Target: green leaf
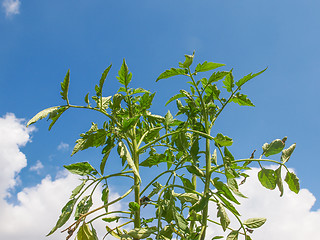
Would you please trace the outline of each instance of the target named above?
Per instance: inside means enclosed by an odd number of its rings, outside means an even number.
[[[43,110],[38,113],[31,119],[29,121],[27,124],[27,127],[36,122],[39,120],[40,120],[47,117],[50,113],[56,112],[59,108],[64,107],[62,106],[54,106],[56,107],[51,107]]]
[[[221,134],[222,133],[218,133],[216,137],[214,139],[215,142],[221,146],[231,146],[233,144],[233,140],[230,138]]]
[[[148,227],[144,228],[137,228],[130,230],[127,234],[133,238],[136,239],[143,239],[148,237],[153,233],[157,231],[158,230],[154,227]]]
[[[193,204],[197,202],[198,200],[198,195],[194,193],[174,193],[172,194],[175,198],[176,196],[180,201],[185,202],[189,202]]]
[[[86,104],[87,103],[89,106],[89,93],[87,93],[84,100]]]
[[[172,124],[174,123],[174,119],[170,111],[168,109],[168,111],[165,116],[165,120],[164,123],[166,127],[168,127]]]
[[[277,181],[277,177],[274,170],[262,168],[258,173],[258,178],[261,184],[266,188],[271,190],[275,189]]]
[[[263,152],[263,154],[267,157],[271,155],[274,155],[280,153],[283,149],[285,145],[285,144],[281,139],[277,139],[273,141],[270,144],[266,143],[262,146]]]
[[[173,76],[182,75],[186,75],[187,77],[187,70],[185,69],[176,68],[172,68],[168,70],[167,70],[161,74],[160,75],[156,80],[156,82],[162,79],[165,79]]]
[[[77,235],[77,240],[95,240],[94,235],[89,228],[88,224],[83,224],[79,229]]]
[[[225,89],[229,92],[232,92],[232,88],[234,87],[234,80],[232,72],[232,70],[231,70],[223,82],[224,86],[222,87],[227,88]]]
[[[235,215],[240,216],[240,214],[233,205],[233,204],[223,197],[223,195],[219,194],[215,195],[218,197],[219,197],[219,198],[224,205],[224,207],[228,209],[230,211]]]
[[[201,64],[201,63],[198,64],[195,70],[196,72],[200,72],[209,71],[217,68],[223,66],[225,66],[225,64],[216,63],[210,62],[205,61],[205,62]]]
[[[99,82],[99,86],[96,85],[96,96],[101,97],[102,95],[102,89],[106,78],[112,66],[112,64],[107,68],[106,68],[102,74],[101,78]]]
[[[211,239],[211,240],[220,239],[224,238],[224,236],[216,236]]]
[[[227,181],[227,183],[229,187],[232,191],[234,193],[238,196],[240,197],[247,198],[247,197],[240,192],[239,189],[237,182],[234,178],[228,178]]]
[[[140,117],[141,116],[134,116],[136,117],[124,119],[123,123],[122,124],[122,129],[121,127],[122,132],[128,132],[126,131],[131,130],[138,121]]]
[[[141,180],[140,175],[131,156],[129,151],[126,146],[121,140],[118,145],[119,147],[119,154],[122,159],[127,162],[129,166],[132,170],[135,176],[137,176],[141,183]]]
[[[138,211],[140,209],[140,205],[136,202],[130,202],[129,205],[129,210],[132,212]]]
[[[69,105],[68,94],[69,85],[70,81],[70,69],[68,70],[63,82],[61,82],[61,90],[60,94],[61,94],[63,100],[66,100],[68,105]]]
[[[205,176],[204,172],[200,170],[197,166],[193,165],[188,165],[190,166],[186,166],[187,170],[191,173],[196,175],[200,177],[204,177]]]
[[[251,73],[245,76],[238,81],[236,83],[237,86],[240,87],[248,81],[264,72],[267,68],[265,68],[265,69],[257,73],[253,74]]]
[[[55,231],[66,223],[70,217],[73,210],[74,206],[76,202],[76,199],[72,199],[63,207],[61,215],[60,215],[55,227],[45,236],[48,236],[55,232]]]
[[[78,203],[75,213],[75,220],[78,220],[81,215],[87,213],[93,204],[91,196],[86,196],[84,197],[83,197],[81,201]]]
[[[64,169],[65,168],[70,172],[74,174],[80,175],[81,176],[85,176],[90,174],[95,175],[98,173],[96,169],[91,166],[88,162],[78,162],[80,163],[76,163],[69,165],[64,165]]]
[[[194,192],[191,190],[195,190],[195,187],[188,178],[184,178],[183,176],[179,176],[179,177],[183,184],[186,193],[187,192]]]
[[[297,194],[299,193],[300,189],[299,178],[292,172],[293,173],[287,172],[285,179],[285,180],[287,183],[289,187],[289,189]]]
[[[239,92],[234,96],[232,97],[231,101],[235,102],[233,103],[237,103],[241,106],[254,106],[252,107],[256,106],[251,102],[251,100],[247,98],[247,95],[241,94]]]
[[[155,187],[154,188],[148,196],[149,199],[156,194],[162,189],[162,185],[159,183],[157,182],[155,182],[151,185]]]
[[[223,231],[227,231],[226,230],[230,223],[230,219],[229,219],[227,214],[225,210],[223,205],[219,202],[217,202],[217,207],[218,211],[217,213],[217,217],[220,218],[220,223],[223,229]]]
[[[128,86],[130,82],[132,77],[132,73],[129,72],[128,67],[125,61],[125,59],[123,59],[123,63],[119,71],[118,72],[119,76],[115,77],[119,80],[119,83],[127,87]]]
[[[184,68],[189,68],[191,65],[193,61],[195,51],[194,53],[193,51],[193,55],[185,55],[185,59],[186,58],[184,63],[179,62],[179,67]]]
[[[159,165],[158,164],[163,162],[167,162],[167,158],[165,154],[153,154],[151,155],[145,160],[138,165],[146,167],[151,167],[155,165]]]
[[[279,167],[279,168],[275,170],[275,173],[277,178],[276,183],[279,189],[280,193],[280,197],[282,197],[284,192],[284,191],[281,175],[281,168],[282,166]]]
[[[226,198],[236,203],[236,204],[240,204],[237,200],[233,195],[228,186],[222,182],[217,180],[219,179],[218,178],[214,178],[213,181],[214,186],[215,186],[218,191],[218,193],[219,193],[223,194]]]
[[[228,235],[226,240],[238,240],[238,236],[239,232],[237,231],[233,231],[235,230],[231,231],[229,235]]]
[[[104,156],[101,162],[100,166],[100,170],[102,175],[104,174],[105,165],[108,158],[112,149],[115,147],[114,138],[110,137],[109,136],[106,142],[106,146],[103,148],[102,153],[103,155],[104,153]]]
[[[283,150],[282,153],[281,157],[281,161],[283,164],[287,162],[291,156],[296,146],[295,142],[294,144],[293,144],[288,148]]]
[[[55,111],[49,113],[49,115],[48,119],[51,119],[52,121],[50,125],[49,124],[49,129],[50,131],[52,127],[63,113],[70,107],[67,106],[63,106],[61,107]]]
[[[215,149],[212,155],[211,160],[214,165],[217,165],[217,150]]]
[[[201,199],[194,204],[190,209],[190,211],[200,212],[201,211],[208,205],[209,197],[210,196],[203,196],[205,197],[201,197]]]
[[[175,210],[173,216],[176,223],[179,228],[185,231],[188,229],[188,223],[186,219],[180,214],[176,211]]]
[[[267,219],[265,218],[251,218],[246,220],[242,223],[246,226],[251,229],[254,228],[258,228],[260,227],[265,223]]]
[[[81,184],[76,187],[72,192],[71,197],[70,195],[70,199],[73,199],[76,195],[80,193],[80,192],[84,186],[87,180],[86,178],[85,180],[83,180]]]
[[[220,71],[222,72],[217,71],[219,72],[214,72],[210,77],[207,83],[210,84],[213,82],[216,82],[222,79],[228,74],[230,73],[227,71]]]
[[[109,196],[109,189],[107,185],[102,191],[102,194],[101,199],[104,205],[107,205],[108,204]],[[105,206],[105,211],[108,212],[108,206]]]
[[[113,216],[115,217],[102,218],[103,221],[111,223],[109,222],[112,222],[117,221],[121,218],[117,216]]]
[[[177,94],[172,97],[166,102],[165,106],[166,106],[171,102],[177,99],[184,97],[184,94],[180,93],[178,94]]]

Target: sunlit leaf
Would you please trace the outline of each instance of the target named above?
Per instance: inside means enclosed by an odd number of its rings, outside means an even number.
[[[70,80],[70,69],[68,70],[63,82],[61,82],[61,91],[60,93],[62,97],[62,99],[67,101],[67,102],[69,106],[68,93],[69,86]]]
[[[89,224],[85,224],[81,225],[78,231],[77,236],[77,240],[95,240],[94,235],[91,231],[88,225]]]
[[[135,176],[137,176],[141,183],[141,180],[140,175],[131,156],[129,151],[126,146],[121,140],[118,145],[119,147],[119,154],[121,158],[127,162],[129,166],[132,170]]]
[[[134,238],[135,239],[144,239],[148,237],[153,233],[157,231],[158,230],[154,227],[147,227],[145,228],[135,228],[131,230],[127,233],[129,236]]]
[[[257,73],[253,74],[251,73],[245,76],[238,81],[236,83],[237,86],[240,87],[248,81],[264,72],[267,68],[265,68],[265,69]]]
[[[193,55],[185,55],[185,62],[183,63],[179,62],[179,67],[183,68],[187,68],[191,66],[189,65],[191,65],[193,61],[195,51],[194,53],[193,51]]]
[[[220,223],[223,229],[223,231],[227,231],[226,230],[230,223],[230,219],[229,219],[227,214],[225,210],[223,205],[219,202],[217,202],[217,207],[218,211],[217,213],[217,217],[220,218]]]
[[[254,106],[252,107],[256,106],[251,102],[251,100],[247,98],[247,95],[241,94],[239,92],[230,100],[232,101],[239,104],[241,106]]]
[[[27,126],[28,126],[38,121],[39,120],[40,120],[47,117],[50,113],[55,112],[61,107],[63,106],[54,106],[56,107],[51,107],[43,110],[38,113],[31,119],[29,121],[27,124]]]
[[[296,146],[295,142],[294,144],[292,144],[289,148],[285,149],[282,151],[281,160],[282,163],[286,163],[288,161],[292,154]]]
[[[275,189],[277,181],[277,177],[274,170],[270,169],[268,169],[262,168],[258,173],[258,178],[261,184],[268,189],[272,190]]]
[[[75,213],[75,220],[78,220],[81,215],[87,213],[93,204],[91,196],[86,196],[84,197],[83,197],[81,201],[78,203]]]
[[[87,162],[78,162],[80,163],[76,163],[69,165],[64,165],[64,169],[65,168],[70,172],[74,174],[76,174],[81,176],[85,176],[89,174],[90,174],[94,175],[98,173],[96,169],[93,167]]]
[[[227,89],[228,92],[232,92],[232,88],[234,87],[234,80],[233,75],[231,70],[227,76],[226,76],[224,81],[223,82],[224,86],[223,87]]]
[[[258,228],[260,227],[265,223],[267,219],[265,218],[252,218],[245,220],[243,223],[245,226],[251,229],[252,228]]]
[[[237,231],[233,231],[235,230],[231,231],[229,235],[227,236],[226,240],[238,240],[238,236],[239,232]]]
[[[287,172],[285,179],[285,181],[286,181],[288,185],[290,190],[298,194],[300,190],[299,178],[292,172],[291,174],[291,172]]]
[[[205,62],[201,64],[201,63],[198,64],[195,70],[196,72],[200,72],[209,71],[215,69],[219,67],[225,66],[225,64],[216,63],[210,62],[205,61]]]
[[[102,89],[106,78],[112,66],[112,64],[107,68],[106,68],[102,74],[101,78],[99,82],[99,86],[96,86],[96,95],[99,97],[103,96],[102,95]]]
[[[215,142],[221,146],[231,146],[233,144],[233,140],[232,139],[228,137],[223,135],[224,134],[218,133],[216,137],[214,139]]]
[[[285,145],[285,144],[281,139],[277,139],[273,141],[270,144],[266,143],[262,146],[263,152],[263,154],[267,157],[271,155],[274,155],[280,153],[283,149]]]
[[[162,79],[165,79],[173,76],[182,75],[187,75],[187,73],[188,73],[186,69],[174,68],[170,68],[172,69],[167,70],[161,74],[160,75],[156,80],[156,82]]]
[[[132,77],[132,73],[129,72],[128,67],[125,61],[125,59],[123,59],[123,63],[119,71],[118,72],[119,76],[115,77],[119,80],[119,83],[127,87],[128,86],[130,82]]]

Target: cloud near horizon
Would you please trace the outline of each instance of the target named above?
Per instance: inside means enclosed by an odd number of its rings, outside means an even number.
[[[20,12],[20,8],[21,2],[18,0],[3,0],[2,5],[5,11],[6,16],[8,17],[19,14]]]
[[[0,226],[1,238],[13,240],[40,240],[44,239],[53,240],[64,239],[66,236],[58,231],[48,238],[44,237],[51,229],[55,224],[61,212],[61,209],[68,200],[71,192],[79,183],[78,177],[65,171],[58,172],[55,180],[48,175],[40,181],[37,185],[22,189],[17,195],[18,203],[14,205],[5,200],[9,194],[9,190],[15,187],[18,182],[19,172],[27,166],[27,160],[25,155],[20,151],[20,147],[25,146],[30,140],[30,135],[34,129],[25,127],[23,120],[15,117],[14,114],[8,114],[0,118],[0,161],[4,168],[0,168],[0,204],[1,208],[0,221]],[[312,193],[306,189],[302,189],[298,195],[290,191],[285,183],[285,195],[280,199],[278,191],[271,191],[266,189],[261,186],[256,177],[258,169],[254,169],[249,172],[252,177],[248,178],[246,184],[242,185],[240,189],[249,199],[239,199],[242,203],[237,209],[243,214],[242,218],[243,220],[254,217],[265,217],[268,219],[262,228],[255,230],[251,237],[255,240],[284,239],[296,240],[307,239],[312,239],[319,234],[320,210],[316,211],[310,211],[316,200]],[[211,239],[213,236],[223,234],[220,228],[210,225],[208,231],[207,239]],[[104,225],[102,221],[98,221],[94,228],[103,233],[104,229]],[[216,221],[216,205],[210,205],[210,214]],[[95,195],[94,198],[97,206],[101,204],[99,195]],[[120,209],[125,207],[118,205],[114,209]],[[116,193],[113,197],[117,197]]]

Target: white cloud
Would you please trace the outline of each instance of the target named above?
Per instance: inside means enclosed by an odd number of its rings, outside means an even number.
[[[20,8],[21,2],[18,0],[4,0],[2,4],[3,7],[5,11],[7,17],[21,13],[20,12]]]
[[[62,142],[58,145],[57,150],[64,151],[68,150],[69,148],[69,144]]]
[[[45,168],[44,167],[42,163],[40,163],[42,162],[38,160],[37,163],[29,168],[30,171],[35,171],[39,174],[41,169]]]
[[[263,217],[267,218],[267,222],[260,228],[254,231],[252,238],[256,240],[283,239],[297,240],[306,239],[312,239],[320,233],[319,227],[320,219],[320,209],[317,211],[310,211],[316,200],[316,198],[307,189],[303,189],[297,194],[290,191],[286,183],[284,183],[285,191],[284,196],[280,198],[280,193],[277,189],[272,191],[262,187],[258,180],[257,175],[259,169],[254,168],[252,171],[247,172],[251,177],[247,179],[246,183],[240,186],[241,192],[249,198],[245,199],[238,199],[241,203],[241,205],[236,207],[242,215],[240,219],[244,220],[255,217]],[[210,237],[223,232],[219,228],[211,226]],[[210,215],[217,220],[215,211],[216,206],[212,205]]]

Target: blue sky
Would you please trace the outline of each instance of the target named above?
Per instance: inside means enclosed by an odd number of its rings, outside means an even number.
[[[267,71],[246,85],[243,90],[257,107],[251,108],[232,105],[222,115],[216,126],[217,131],[234,138],[233,153],[240,158],[250,156],[253,149],[261,149],[262,144],[288,135],[288,144],[297,143],[297,147],[288,164],[299,176],[302,189],[307,189],[317,201],[309,206],[316,213],[320,207],[319,169],[320,163],[318,155],[320,106],[319,101],[320,47],[320,28],[319,1],[309,0],[303,1],[273,0],[185,1],[113,1],[91,0],[47,1],[1,0],[0,23],[0,117],[20,129],[34,114],[47,107],[63,104],[59,94],[60,84],[69,68],[71,73],[70,101],[81,105],[86,92],[94,93],[94,86],[98,81],[104,69],[112,62],[113,66],[107,80],[104,93],[111,96],[119,86],[115,77],[124,57],[133,75],[132,87],[142,87],[157,92],[152,110],[157,114],[166,114],[164,104],[168,98],[186,86],[183,79],[173,78],[155,83],[155,79],[168,67],[178,67],[178,62],[184,60],[183,55],[196,51],[195,62],[212,61],[226,64],[225,70],[233,68],[235,77],[239,78],[251,72],[257,72],[268,66]],[[47,176],[52,176],[51,183],[55,183],[55,177],[62,169],[62,164],[100,158],[99,151],[90,150],[70,159],[71,150],[78,135],[89,128],[92,121],[101,121],[100,115],[72,110],[60,119],[50,132],[46,131],[49,123],[43,121],[36,125],[36,129],[22,130],[24,139],[13,143],[25,157],[27,163],[12,167],[12,174],[7,178],[14,184],[3,188],[12,195],[5,197],[7,204],[21,205],[18,195],[46,183]],[[174,106],[169,106],[171,112],[175,111]]]

